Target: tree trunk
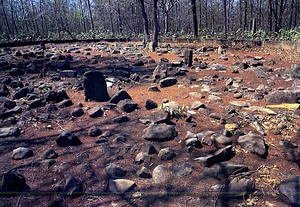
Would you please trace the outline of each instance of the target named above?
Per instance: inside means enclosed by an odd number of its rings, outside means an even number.
[[[159,30],[158,32],[159,28],[158,19],[157,10],[158,10],[157,6],[158,0],[153,0],[153,16],[154,24],[154,28],[153,41],[152,39],[153,43],[153,49],[155,50],[156,47],[158,47],[158,34]]]
[[[90,0],[87,0],[88,7],[90,20],[91,30],[94,31],[94,24],[93,17],[92,13]]]
[[[226,39],[227,37],[228,30],[227,32],[228,26],[227,11],[227,0],[223,0],[223,5],[224,15],[223,13],[224,17],[224,35]]]
[[[144,0],[137,0],[139,1],[142,14],[143,20],[144,36],[144,44],[146,44],[150,42],[150,38],[149,27],[148,19],[145,8]]]
[[[192,11],[193,19],[193,31],[194,37],[198,38],[198,24],[197,19],[196,4],[196,0],[191,0]]]

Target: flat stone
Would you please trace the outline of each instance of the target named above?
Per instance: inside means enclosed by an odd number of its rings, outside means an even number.
[[[195,158],[194,160],[199,163],[205,166],[211,166],[216,163],[222,162],[230,159],[232,155],[232,145],[230,145],[220,149],[214,153],[213,154],[202,157]]]
[[[159,84],[161,85],[159,86],[163,88],[164,87],[169,87],[176,84],[177,83],[177,79],[173,77],[168,77],[166,78],[165,78],[161,80],[160,80]]]
[[[246,150],[252,153],[254,153],[260,156],[266,155],[265,154],[266,152],[266,148],[264,140],[260,135],[255,133],[251,131],[248,134],[241,136],[238,138],[238,143]]]
[[[279,191],[284,199],[287,203],[294,207],[299,206],[300,206],[299,192],[300,186],[300,177],[298,176],[296,177],[294,177],[286,179],[281,182],[279,186]]]
[[[4,138],[12,136],[18,136],[20,135],[20,131],[18,127],[2,127],[4,128],[0,128],[0,138]]]
[[[105,166],[105,171],[108,177],[111,178],[120,178],[125,176],[127,172],[127,170],[123,167],[119,165],[113,163],[109,164],[106,168]]]
[[[147,128],[143,130],[143,138],[149,141],[156,141],[161,142],[166,141],[173,140],[178,134],[173,125],[156,124],[152,124],[154,125],[151,125]]]
[[[135,182],[127,179],[109,179],[109,190],[114,193],[118,194],[128,192],[132,190],[133,190],[136,185]]]
[[[200,108],[206,108],[204,104],[202,102],[198,101],[195,101],[191,103],[191,109],[194,110],[198,110]]]
[[[75,70],[64,70],[60,71],[60,77],[71,78],[75,78],[77,75],[77,71]]]
[[[118,105],[124,112],[129,113],[133,112],[134,111],[138,108],[138,104],[132,100],[130,99],[125,99],[120,101],[119,101]]]
[[[184,176],[186,176],[192,173],[194,169],[194,167],[192,163],[188,162],[184,162],[176,164],[172,172],[174,174],[181,177]]]
[[[224,199],[232,198],[245,197],[247,194],[252,193],[255,191],[255,183],[253,179],[246,177],[241,177],[243,178],[238,177],[234,177],[236,178],[231,179],[228,184],[226,184],[222,190],[221,194],[221,198]]]

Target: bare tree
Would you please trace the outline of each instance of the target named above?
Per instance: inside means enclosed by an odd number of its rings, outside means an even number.
[[[196,4],[196,0],[191,0],[191,6],[193,18],[193,31],[194,37],[198,38],[198,24],[197,17]]]

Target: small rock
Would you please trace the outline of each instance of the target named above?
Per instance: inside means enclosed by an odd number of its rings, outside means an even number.
[[[176,164],[176,165],[173,170],[172,173],[176,175],[181,177],[182,176],[186,176],[192,173],[194,169],[194,167],[192,163],[188,162],[181,162],[183,163]]]
[[[130,119],[130,117],[125,115],[121,115],[123,116],[119,116],[112,119],[112,122],[117,123],[121,123],[128,122]]]
[[[4,128],[0,128],[0,138],[4,138],[12,136],[18,136],[20,135],[20,131],[18,127],[2,127]]]
[[[56,140],[57,145],[61,147],[74,146],[78,146],[82,144],[82,143],[78,137],[76,135],[69,132],[62,132],[58,137]]]
[[[11,192],[13,195],[21,193],[25,191],[29,191],[30,189],[30,187],[26,184],[26,180],[24,176],[19,173],[15,171],[8,171],[10,172],[6,172],[2,175],[1,186],[1,190],[7,193],[8,194]]]
[[[149,99],[146,99],[145,107],[147,110],[151,110],[157,108],[158,106],[158,104],[153,101]]]
[[[31,149],[23,147],[19,147],[19,148],[14,149],[12,153],[12,158],[15,160],[19,160],[28,158],[33,156],[33,151]]]
[[[248,134],[241,136],[238,138],[238,143],[246,150],[252,153],[258,154],[260,156],[264,156],[266,152],[266,148],[264,140],[261,136],[251,131]]]
[[[96,137],[102,134],[102,131],[96,126],[91,127],[88,131],[88,135],[92,137]]]
[[[145,162],[148,163],[150,163],[151,159],[151,157],[149,156],[150,155],[144,152],[141,152],[137,154],[135,158],[135,163],[137,164],[141,164]]]
[[[76,108],[72,110],[71,115],[75,117],[79,117],[83,115],[84,113],[83,109],[81,108]]]
[[[132,100],[130,99],[123,99],[125,100],[120,100],[118,104],[118,105],[124,112],[129,113],[134,111],[138,108],[138,104]]]
[[[64,70],[60,71],[60,77],[71,78],[75,78],[77,75],[77,71],[73,70]]]
[[[152,124],[154,125],[151,125],[147,128],[143,130],[143,138],[149,141],[156,141],[161,142],[171,140],[175,138],[178,134],[173,125],[156,124]]]
[[[135,182],[127,179],[110,179],[109,182],[109,190],[114,193],[118,194],[128,192],[132,190],[133,190],[136,185]]]
[[[110,103],[118,104],[119,102],[119,101],[127,99],[132,99],[130,96],[126,91],[122,90],[120,91],[119,91],[109,100],[109,104]]]
[[[64,191],[66,194],[66,195],[74,198],[79,196],[83,195],[83,188],[82,184],[72,175],[70,174],[66,174],[64,175],[65,181],[65,186]]]
[[[176,84],[177,83],[177,79],[173,77],[169,77],[165,78],[161,80],[160,79],[159,85],[160,83],[160,87],[168,87]]]
[[[111,178],[120,178],[125,176],[127,172],[127,170],[120,166],[113,163],[111,164],[106,167],[105,166],[105,171],[108,177]]]
[[[47,159],[54,159],[58,157],[58,155],[55,151],[54,149],[49,149],[45,151],[42,153],[42,158]]]
[[[65,108],[73,105],[73,102],[69,99],[65,99],[67,100],[64,100],[58,103],[57,106],[61,108]]]
[[[151,172],[146,167],[142,166],[136,173],[138,177],[143,178],[152,178]]]
[[[161,165],[159,165],[155,167],[152,173],[153,181],[154,179],[155,184],[160,184],[165,183],[168,179],[169,175],[168,173],[168,169],[165,167]]]
[[[101,117],[104,113],[101,107],[95,106],[97,107],[91,108],[93,109],[88,110],[88,113],[91,118],[96,118]]]
[[[175,151],[174,149],[167,147],[168,148],[164,148],[159,151],[158,156],[160,159],[161,160],[170,160],[174,158],[176,156]]]
[[[246,194],[253,193],[255,190],[255,184],[253,179],[245,177],[239,178],[241,177],[236,177],[232,179],[231,179],[229,183],[224,186],[221,193],[221,198],[224,199],[232,198],[245,197]]]

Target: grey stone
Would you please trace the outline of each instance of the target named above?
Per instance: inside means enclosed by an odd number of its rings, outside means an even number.
[[[42,167],[48,169],[57,162],[53,159],[47,159],[45,160],[35,161],[31,163],[31,166],[34,167]]]
[[[260,135],[255,133],[251,131],[248,134],[241,136],[238,138],[238,143],[246,150],[252,153],[254,153],[260,156],[261,156],[265,155],[266,151],[265,141],[264,140]]]
[[[188,162],[184,162],[176,164],[172,172],[174,174],[178,176],[186,176],[192,173],[194,169],[194,167],[192,163]]]
[[[57,145],[61,147],[74,146],[78,146],[82,144],[82,143],[79,138],[75,134],[68,132],[63,132],[57,137],[56,141]]]
[[[191,67],[193,62],[193,51],[188,49],[189,50],[185,50],[184,56],[184,60],[185,64],[189,67]]]
[[[168,77],[166,78],[165,78],[159,81],[160,87],[169,87],[176,84],[177,83],[177,79],[173,77]]]
[[[96,126],[92,126],[94,127],[89,128],[88,133],[88,135],[92,137],[96,137],[102,134],[102,131]]]
[[[12,153],[12,158],[15,160],[19,160],[28,158],[33,156],[33,151],[31,149],[23,147],[19,147],[15,149],[14,149]]]
[[[4,138],[12,136],[18,136],[20,135],[20,131],[18,127],[2,127],[4,128],[0,128],[0,138]]]
[[[195,158],[194,160],[199,163],[205,166],[212,166],[213,164],[229,160],[231,158],[232,154],[232,145],[228,145],[230,146],[227,146],[218,150],[214,153],[206,156]]]
[[[216,142],[224,145],[228,145],[232,144],[232,139],[230,137],[226,137],[225,135],[218,133],[216,133],[211,136],[213,140],[217,141]]]
[[[28,96],[26,95],[32,91],[32,89],[28,87],[24,87],[20,89],[21,90],[16,91],[12,94],[12,98],[13,100],[22,98]]]
[[[176,155],[175,150],[169,147],[165,148],[164,148],[159,151],[158,156],[160,159],[161,160],[169,160],[173,159]]]
[[[203,145],[204,144],[210,146],[214,143],[215,140],[211,137],[211,136],[216,133],[214,131],[206,130],[208,131],[203,131],[197,134],[198,141],[199,139]]]
[[[63,101],[65,99],[70,99],[66,92],[67,91],[62,90],[58,91],[51,90],[45,93],[47,94],[44,95],[44,99],[45,98],[47,102],[52,102],[57,103]]]
[[[155,69],[153,73],[153,76],[154,82],[158,82],[163,79],[168,77],[168,68],[167,64],[163,63],[159,63]]]
[[[65,108],[73,105],[73,102],[69,99],[65,99],[67,100],[64,100],[58,103],[57,106],[61,108]]]
[[[109,100],[109,95],[107,91],[107,87],[105,79],[103,75],[100,71],[89,71],[84,74],[84,86],[85,100],[88,101],[88,100],[93,101],[97,101],[104,102]]]
[[[80,107],[78,108],[76,108],[72,110],[71,115],[75,117],[79,117],[83,115],[84,113],[83,109]]]
[[[293,64],[291,71],[291,77],[294,79],[300,79],[300,64]]]
[[[150,86],[148,89],[148,91],[155,92],[161,92],[159,88],[156,86]]]
[[[168,169],[162,165],[159,165],[155,167],[152,173],[153,180],[155,184],[160,184],[164,183],[168,180],[169,176]]]
[[[104,113],[101,107],[96,106],[96,107],[91,108],[93,109],[88,110],[88,113],[91,118],[96,118],[101,117]]]
[[[267,102],[272,103],[298,103],[298,102],[300,98],[300,90],[294,90],[296,91],[289,90],[285,90],[283,91],[275,91],[269,94],[265,97]]]
[[[145,107],[147,110],[151,110],[157,108],[158,106],[159,105],[155,102],[149,99],[146,99],[145,106]]]
[[[109,101],[109,103],[111,103],[118,104],[119,102],[119,101],[127,99],[132,99],[130,95],[124,90],[120,90],[122,91],[119,91],[115,94],[113,96]]]
[[[82,186],[81,182],[80,182],[72,175],[68,173],[64,175],[65,181],[65,185],[64,192],[65,192],[67,196],[75,198],[76,197],[80,196],[84,194],[83,190],[83,186]]]
[[[25,191],[29,191],[30,189],[30,187],[26,184],[26,180],[24,176],[21,174],[15,171],[7,171],[9,172],[5,172],[2,176],[1,185],[1,190],[8,193],[6,194],[8,195],[11,193],[13,195],[21,193]]]
[[[168,112],[164,112],[166,111],[158,110],[160,111],[155,111],[150,114],[149,119],[148,119],[150,123],[160,124],[161,123],[168,123],[170,120],[170,113]]]
[[[255,191],[255,183],[253,179],[246,177],[241,177],[243,178],[238,177],[234,177],[236,178],[231,179],[228,184],[226,184],[222,190],[221,194],[221,198],[224,199],[232,198],[245,197],[247,194],[252,193]]]
[[[146,163],[150,163],[151,159],[151,157],[149,156],[150,155],[144,152],[140,152],[136,155],[135,159],[135,163],[137,164],[141,164],[145,162]]]
[[[60,77],[73,78],[75,78],[77,75],[77,71],[75,70],[64,70],[60,71]]]
[[[221,181],[225,181],[231,176],[235,174],[236,174],[249,171],[249,169],[247,166],[239,164],[236,164],[228,162],[222,162],[214,165],[214,167],[212,168],[207,169],[202,172],[201,177],[206,178],[213,178],[217,179]]]
[[[109,190],[114,193],[118,194],[122,194],[123,193],[132,191],[136,185],[135,182],[127,179],[109,179]]]
[[[42,98],[38,98],[40,99],[33,100],[28,103],[29,109],[33,109],[41,107],[45,105],[46,103],[46,99]]]
[[[124,112],[129,113],[133,112],[134,111],[138,108],[138,104],[132,100],[130,99],[125,99],[120,101],[119,101],[118,105]]]
[[[300,206],[300,198],[299,194],[300,184],[300,177],[298,176],[296,177],[292,177],[284,180],[280,183],[279,187],[279,191],[284,199],[287,203],[294,207]]]
[[[117,123],[121,123],[128,122],[130,119],[130,117],[125,115],[120,115],[122,116],[118,116],[112,119],[112,122]]]
[[[200,108],[206,108],[204,104],[202,102],[198,101],[195,101],[191,103],[191,109],[194,110],[198,110]]]
[[[113,163],[111,164],[106,167],[105,166],[105,171],[108,177],[111,178],[120,178],[125,176],[127,172],[128,171],[124,168],[120,166]]]
[[[143,166],[136,172],[136,173],[138,177],[143,178],[152,178],[152,176],[150,170]]]
[[[143,130],[143,138],[149,141],[156,141],[161,142],[166,141],[173,140],[178,134],[173,125],[156,124],[152,124],[154,125],[151,125],[147,128]]]
[[[58,155],[55,151],[54,149],[49,149],[45,151],[42,153],[42,158],[47,159],[54,159],[58,157]]]

